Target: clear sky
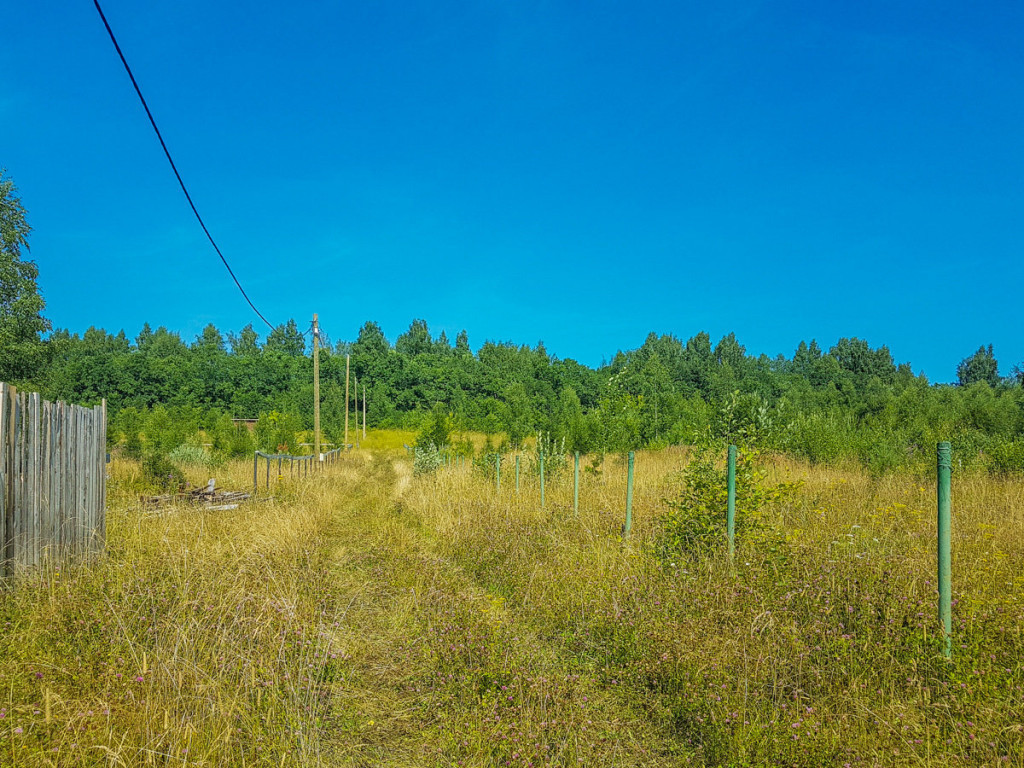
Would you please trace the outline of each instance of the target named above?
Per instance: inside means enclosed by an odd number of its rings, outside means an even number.
[[[178,0],[158,3],[104,0],[104,9],[204,218],[253,300],[275,324],[294,316],[304,329],[316,310],[334,340],[353,339],[364,319],[377,319],[391,340],[422,316],[434,332],[467,329],[474,349],[486,339],[545,345],[551,353],[593,364],[642,342],[647,333],[735,333],[750,352],[791,355],[799,340],[815,338],[826,348],[842,335],[864,337],[938,382],[953,378],[958,360],[992,342],[1003,374],[1024,360],[1024,204],[1024,4],[1017,2],[631,2],[548,0],[416,0],[360,2]],[[34,229],[30,244],[53,323],[80,333],[92,324],[134,336],[145,320],[193,336],[208,322],[236,331],[253,319],[190,212],[91,2],[7,3],[0,35],[0,163],[18,186]]]

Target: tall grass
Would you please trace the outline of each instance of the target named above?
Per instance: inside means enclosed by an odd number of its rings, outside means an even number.
[[[941,657],[934,586],[934,482],[907,475],[871,476],[858,469],[814,467],[778,456],[769,462],[770,481],[803,481],[800,491],[764,513],[770,534],[742,541],[733,562],[722,551],[666,558],[659,548],[659,521],[689,454],[681,448],[638,454],[632,538],[622,542],[626,462],[612,455],[583,474],[580,516],[572,514],[571,470],[547,476],[545,509],[539,507],[537,477],[524,470],[517,496],[510,461],[498,493],[491,477],[467,463],[415,478],[400,435],[386,433],[309,479],[280,478],[254,502],[223,513],[178,506],[147,513],[137,504],[138,464],[112,464],[108,552],[94,562],[24,575],[0,607],[0,766],[202,765],[573,766],[1024,765],[1024,540],[1024,482],[967,474],[954,477],[954,659]],[[246,489],[251,482],[251,462],[216,469],[219,486]],[[195,467],[195,485],[210,474]]]
[[[4,630],[0,642],[0,713],[0,765],[164,765],[281,764],[286,757],[307,763],[319,752],[318,722],[330,705],[327,685],[341,662],[333,638],[341,600],[325,567],[324,535],[332,520],[326,497],[356,479],[354,470],[340,470],[301,485],[277,487],[274,498],[229,511],[212,512],[188,507],[166,508],[155,513],[142,511],[126,490],[140,471],[134,464],[117,462],[111,466],[113,496],[108,513],[108,553],[100,560],[62,569],[53,567],[25,576],[0,606]],[[242,488],[252,481],[248,463],[239,463],[220,484]]]
[[[641,709],[660,735],[663,754],[682,749],[686,761],[719,765],[1024,765],[1024,681],[1022,627],[1024,623],[1024,483],[978,475],[958,476],[955,483],[954,593],[955,647],[953,664],[941,659],[935,603],[934,481],[895,474],[875,480],[860,470],[824,469],[776,457],[770,470],[777,480],[803,480],[801,492],[767,516],[778,536],[749,540],[731,564],[725,555],[680,555],[668,562],[655,556],[660,502],[684,456],[667,451],[638,458],[634,540],[624,545],[617,536],[623,515],[625,471],[615,461],[583,486],[580,519],[572,516],[569,478],[548,486],[548,509],[541,511],[533,488],[516,497],[466,472],[450,471],[415,487],[408,504],[437,535],[444,552],[545,636],[558,638],[563,653],[597,672],[602,685]]]

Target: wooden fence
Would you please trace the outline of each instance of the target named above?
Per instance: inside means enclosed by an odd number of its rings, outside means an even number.
[[[9,576],[50,559],[86,554],[102,549],[105,541],[106,459],[106,405],[89,408],[42,400],[38,393],[19,393],[14,386],[0,383],[0,575]]]

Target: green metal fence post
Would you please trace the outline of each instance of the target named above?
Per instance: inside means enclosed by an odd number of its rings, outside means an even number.
[[[735,547],[735,526],[736,478],[736,467],[737,449],[736,445],[730,445],[728,449],[727,472],[727,528],[728,550],[730,558],[734,557]]]
[[[634,451],[629,451],[628,455],[627,478],[626,517],[623,529],[623,538],[628,539],[631,530],[632,522],[633,489],[634,477]]]
[[[579,481],[580,459],[580,451],[574,451],[574,491],[573,502],[574,514],[578,515],[579,511]]]
[[[943,653],[947,659],[951,657],[952,638],[951,589],[951,444],[947,441],[942,441],[937,446],[938,502],[937,525],[938,540],[937,559],[939,602],[939,618],[943,629],[944,639]]]
[[[496,459],[496,491],[500,492],[501,472],[501,457],[500,453],[496,453],[495,457]]]
[[[545,488],[544,465],[544,454],[543,449],[540,449],[539,454],[539,466],[540,488],[540,505],[543,510],[545,503]]]

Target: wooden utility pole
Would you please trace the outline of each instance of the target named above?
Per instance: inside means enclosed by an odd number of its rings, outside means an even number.
[[[349,436],[349,391],[350,355],[346,355],[346,377],[345,398],[346,402],[345,415],[345,436],[344,440],[347,451]]]
[[[362,428],[363,440],[366,441],[366,388],[364,382],[363,389],[363,407],[362,409],[363,413]]]
[[[319,348],[319,339],[318,316],[315,312],[313,318],[313,357],[314,381],[314,453],[318,462],[320,457],[321,443],[320,420],[320,395],[319,358],[318,354]]]

